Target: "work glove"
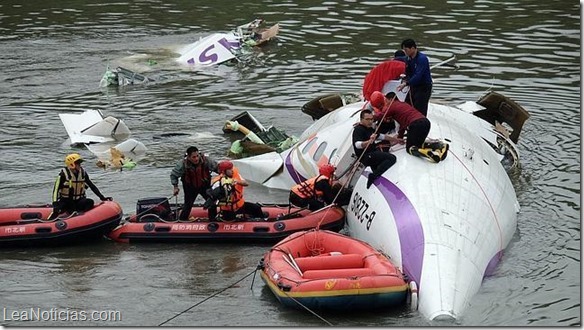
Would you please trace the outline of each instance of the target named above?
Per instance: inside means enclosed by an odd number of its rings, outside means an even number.
[[[180,189],[178,187],[174,187],[173,190],[173,196],[175,196],[179,194]]]

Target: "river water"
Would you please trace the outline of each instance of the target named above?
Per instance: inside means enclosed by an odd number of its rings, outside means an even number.
[[[0,206],[49,202],[53,182],[67,153],[79,152],[88,160],[84,165],[102,192],[120,202],[126,214],[132,213],[139,198],[170,195],[169,171],[187,147],[194,144],[216,158],[224,158],[231,140],[220,131],[225,120],[247,109],[266,125],[273,125],[296,137],[312,122],[299,108],[312,98],[330,92],[358,93],[367,70],[392,55],[404,38],[413,37],[434,64],[456,53],[460,70],[434,69],[433,102],[459,103],[475,100],[491,88],[512,98],[531,112],[519,142],[522,168],[510,174],[522,207],[515,235],[494,275],[486,279],[464,316],[453,323],[430,322],[409,309],[363,314],[320,314],[325,321],[305,311],[288,310],[280,306],[258,277],[250,275],[269,246],[184,244],[128,245],[106,241],[72,247],[1,250],[0,255],[0,305],[4,314],[0,326],[153,326],[161,324],[172,326],[370,326],[581,326],[580,213],[581,190],[580,33],[580,5],[560,0],[482,1],[277,1],[214,1],[212,5],[196,1],[159,0],[109,1],[3,0],[0,4],[0,37],[2,60],[0,80]],[[95,158],[86,148],[70,146],[58,113],[81,113],[90,108],[124,120],[136,138],[147,146],[148,152],[133,171],[103,171],[95,166]],[[259,16],[269,23],[281,22],[278,40],[255,52],[247,64],[217,66],[201,70],[185,70],[169,65],[168,48],[184,45],[216,31],[226,31]],[[147,54],[126,64],[145,71],[157,81],[147,86],[100,89],[98,83],[107,66],[135,54]],[[121,321],[22,321],[6,319],[6,313],[33,309],[67,311],[120,311]],[[250,201],[285,202],[288,193],[253,184],[246,192]]]

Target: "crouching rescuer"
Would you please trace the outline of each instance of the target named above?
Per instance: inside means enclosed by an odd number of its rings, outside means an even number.
[[[335,168],[332,164],[324,164],[319,167],[319,175],[315,177],[311,178],[292,187],[289,198],[290,205],[291,204],[298,207],[307,207],[309,210],[314,211],[332,203],[335,197],[332,187],[333,183]]]
[[[211,198],[205,203],[204,207],[209,209],[216,208],[216,204],[220,207],[221,215],[223,220],[231,221],[235,220],[238,214],[248,215],[253,218],[263,218],[266,216],[259,204],[244,201],[244,187],[250,185],[247,181],[241,177],[238,170],[231,161],[226,161],[219,162],[218,167],[219,175],[213,178],[211,188],[208,194]]]

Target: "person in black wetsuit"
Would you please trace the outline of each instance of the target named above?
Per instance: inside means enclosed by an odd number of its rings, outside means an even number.
[[[368,177],[367,184],[367,188],[388,169],[395,164],[397,158],[393,154],[376,149],[376,142],[388,141],[392,144],[405,142],[403,140],[389,135],[375,133],[373,126],[374,115],[371,110],[365,109],[360,112],[360,122],[354,128],[352,136],[353,149],[356,155],[364,166],[370,166],[372,170]]]

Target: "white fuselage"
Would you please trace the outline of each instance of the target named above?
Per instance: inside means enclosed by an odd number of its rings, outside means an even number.
[[[499,261],[515,230],[519,207],[513,186],[501,162],[502,156],[484,141],[496,141],[497,135],[490,124],[462,109],[430,103],[428,114],[432,126],[428,138],[447,140],[450,145],[448,156],[441,162],[435,163],[407,154],[403,145],[394,146],[391,151],[397,158],[396,164],[386,171],[370,188],[366,188],[367,175],[372,170],[352,167],[354,160],[351,138],[353,125],[359,121],[359,111],[364,103],[360,102],[338,109],[320,119],[304,132],[298,144],[281,154],[272,153],[233,161],[245,178],[275,188],[288,189],[298,182],[317,174],[318,165],[329,162],[337,166],[336,175],[344,174],[340,181],[349,181],[353,191],[347,210],[347,227],[350,235],[365,241],[387,254],[419,288],[419,311],[430,319],[459,318],[480,286],[483,278]]]

